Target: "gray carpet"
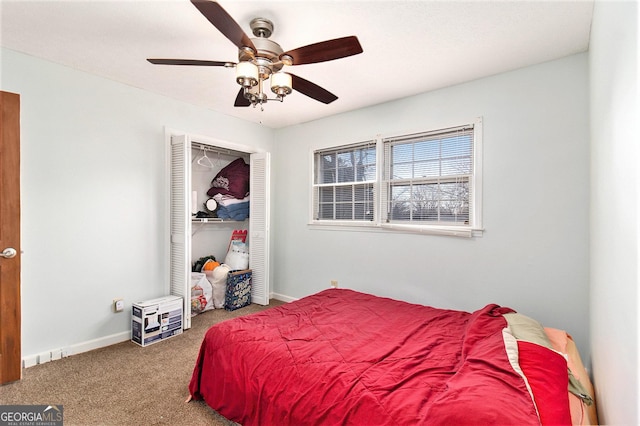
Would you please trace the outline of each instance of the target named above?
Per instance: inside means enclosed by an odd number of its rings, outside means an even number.
[[[125,342],[24,369],[22,381],[0,386],[0,405],[24,404],[53,405],[63,404],[64,425],[129,425],[134,424],[157,425],[234,425],[201,401],[184,402],[189,395],[188,386],[201,342],[205,332],[212,325],[224,320],[260,311],[284,303],[273,299],[268,307],[254,304],[231,312],[219,309],[206,312],[192,318],[192,328],[177,336],[143,348],[131,342]]]

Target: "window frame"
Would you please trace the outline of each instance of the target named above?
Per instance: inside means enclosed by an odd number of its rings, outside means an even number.
[[[311,222],[323,222],[353,224],[369,224],[377,222],[376,212],[377,198],[376,199],[378,176],[378,163],[377,140],[373,139],[367,141],[351,144],[328,147],[323,149],[312,150],[311,155],[312,186],[311,201]],[[366,187],[371,186],[372,199],[363,203],[370,203],[374,213],[371,219],[318,219],[317,215],[323,202],[319,193],[324,188],[340,188],[351,187],[354,189],[358,186]],[[374,164],[376,170],[372,179],[357,180],[340,182],[338,162],[336,165],[336,182],[327,183],[323,182],[315,182],[321,172],[316,162],[316,157],[335,154],[337,159],[339,154],[343,154],[353,150],[365,150],[373,148],[375,153]],[[348,202],[341,202],[334,200],[334,208],[339,204],[348,204]],[[354,197],[350,202],[354,207],[357,202]],[[354,175],[357,175],[357,169],[354,169]],[[356,167],[366,167],[367,165],[361,165]],[[367,192],[367,188],[363,189]]]
[[[483,140],[482,117],[478,117],[473,120],[464,124],[437,128],[431,130],[386,136],[377,135],[375,138],[356,143],[344,144],[310,149],[311,176],[309,220],[308,224],[311,229],[344,230],[355,230],[373,232],[398,232],[467,237],[482,236],[483,231],[482,218],[482,171]],[[385,141],[403,139],[426,134],[434,134],[452,129],[473,127],[472,164],[473,169],[470,175],[469,216],[469,224],[436,224],[420,222],[407,222],[395,221],[387,222],[386,206],[389,201],[387,191],[383,188],[385,184],[385,171],[388,166],[385,162]],[[320,185],[316,183],[316,155],[322,153],[343,148],[364,146],[373,142],[376,147],[376,176],[373,185],[373,220],[351,220],[319,219],[315,218],[316,206],[316,189]]]

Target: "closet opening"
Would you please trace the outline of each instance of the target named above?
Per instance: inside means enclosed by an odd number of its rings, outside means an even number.
[[[190,328],[192,309],[192,278],[202,279],[202,273],[213,272],[204,270],[207,260],[212,260],[207,266],[232,271],[251,269],[251,303],[268,304],[269,298],[269,152],[251,152],[243,147],[217,141],[209,141],[182,134],[172,134],[169,141],[170,173],[170,234],[169,255],[170,273],[169,282],[170,294],[182,297],[184,301],[184,328]],[[206,309],[215,309],[208,305]]]

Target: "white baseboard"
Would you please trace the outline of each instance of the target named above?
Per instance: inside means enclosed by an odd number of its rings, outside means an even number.
[[[28,355],[23,357],[23,367],[26,368],[67,357],[73,355],[85,352],[123,342],[131,339],[131,331],[126,331],[124,332],[118,333],[100,338],[76,344],[66,347],[54,349],[36,354]]]
[[[35,354],[24,356],[22,359],[23,367],[26,368],[56,360],[73,355],[85,352],[123,342],[131,339],[131,331],[127,331],[72,345],[68,347],[59,348]],[[271,293],[269,297],[288,303],[299,299],[276,293]]]
[[[277,293],[271,293],[270,296],[274,299],[289,303],[290,302],[292,302],[299,299]]]

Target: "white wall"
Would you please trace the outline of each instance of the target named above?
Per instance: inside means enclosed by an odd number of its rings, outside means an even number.
[[[124,339],[130,331],[130,307],[133,302],[165,295],[168,278],[167,251],[166,182],[164,126],[271,151],[274,131],[259,126],[18,53],[2,49],[2,90],[19,93],[21,97],[21,137],[22,281],[22,349],[24,358],[54,349],[71,348],[95,339],[109,341],[109,336]],[[124,313],[111,313],[112,298],[124,297],[127,308]]]
[[[291,297],[301,297],[329,287],[330,280],[336,279],[342,287],[439,307],[476,310],[491,302],[509,306],[550,326],[566,329],[574,336],[587,363],[589,358],[588,244],[589,170],[588,97],[587,54],[580,54],[563,59],[380,105],[277,131],[274,161],[275,250],[273,291]],[[425,130],[469,122],[483,115],[484,140],[484,236],[472,239],[410,234],[318,230],[308,228],[310,185],[310,151],[317,147],[368,140],[380,132],[384,135]]]
[[[600,420],[602,424],[640,424],[640,389],[638,344],[640,340],[639,293],[640,191],[639,107],[638,28],[638,2],[605,2],[597,1],[595,5],[589,53],[591,122],[591,167],[592,171],[591,194],[591,339],[594,382],[596,387]]]

